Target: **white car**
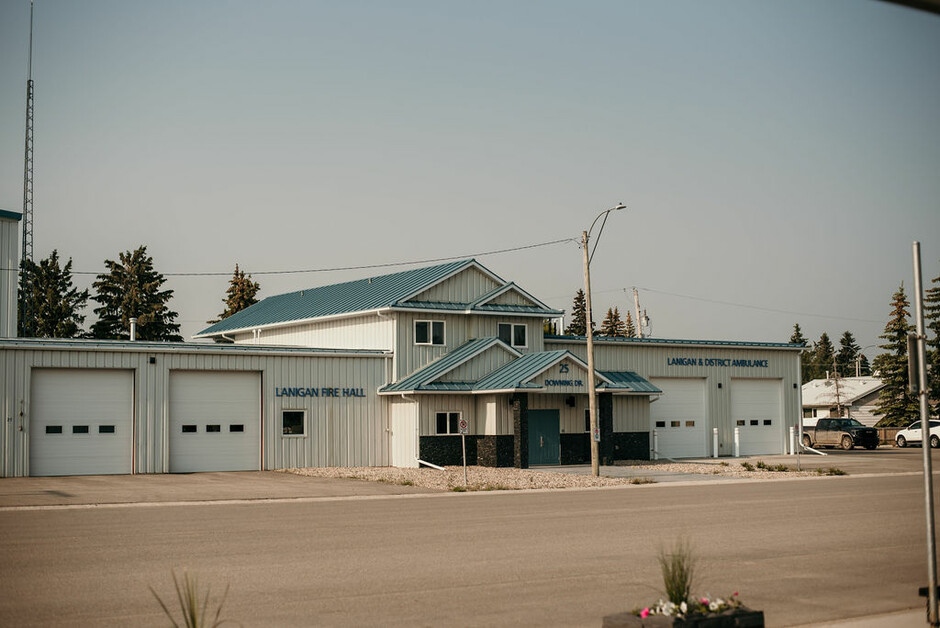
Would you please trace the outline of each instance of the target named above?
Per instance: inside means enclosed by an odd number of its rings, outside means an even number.
[[[896,442],[898,447],[905,447],[909,444],[922,444],[923,438],[921,421],[916,421],[907,427],[899,431],[896,436]],[[936,448],[940,447],[940,420],[930,420],[930,436],[929,440],[931,448]]]

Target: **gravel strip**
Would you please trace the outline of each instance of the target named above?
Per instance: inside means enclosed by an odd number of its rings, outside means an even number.
[[[612,486],[653,483],[654,479],[644,475],[643,471],[654,471],[658,473],[676,473],[759,479],[780,479],[796,477],[816,476],[815,472],[748,470],[737,463],[724,465],[714,464],[659,463],[646,461],[626,462],[617,464],[633,477],[617,477],[603,476],[595,478],[590,475],[500,467],[467,466],[467,487],[464,483],[463,466],[446,466],[444,471],[426,468],[369,467],[336,468],[290,468],[281,471],[310,477],[355,479],[449,491],[471,491],[574,488]]]

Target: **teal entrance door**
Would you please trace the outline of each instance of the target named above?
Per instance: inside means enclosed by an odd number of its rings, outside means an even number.
[[[528,448],[529,466],[546,465],[560,465],[560,422],[558,410],[530,410],[528,412]]]

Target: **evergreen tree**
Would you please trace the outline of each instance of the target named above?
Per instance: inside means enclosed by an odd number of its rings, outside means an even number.
[[[626,329],[624,323],[620,317],[619,308],[614,307],[608,309],[607,315],[602,323],[599,335],[610,337],[626,337]]]
[[[258,302],[256,296],[260,288],[259,283],[252,281],[251,276],[240,270],[237,263],[234,273],[226,292],[226,298],[222,300],[225,305],[225,310],[219,314],[219,319],[207,321],[208,323],[213,324],[251,306]]]
[[[813,379],[814,368],[813,363],[813,351],[807,348],[801,352],[801,382],[805,383]],[[803,336],[799,323],[794,324],[794,329],[789,341],[792,344],[797,344],[808,345],[808,339]]]
[[[815,345],[812,359],[813,373],[812,379],[817,379],[826,378],[827,372],[834,371],[834,360],[835,354],[834,347],[827,333],[823,331],[819,340]]]
[[[81,325],[85,317],[80,312],[85,306],[89,297],[88,289],[79,291],[72,283],[72,262],[71,257],[64,267],[60,266],[57,250],[53,250],[48,258],[42,260],[37,264],[30,260],[24,260],[20,274],[19,297],[21,313],[25,308],[29,313],[29,317],[21,317],[18,321],[18,337],[53,338],[72,338],[82,335]]]
[[[836,363],[839,374],[843,377],[854,377],[856,370],[856,359],[860,364],[859,372],[866,375],[868,366],[867,361],[859,352],[860,348],[857,344],[853,335],[850,331],[845,331],[840,340],[840,348],[836,356]]]
[[[925,331],[927,338],[927,348],[928,399],[932,404],[932,412],[935,417],[940,413],[940,275],[932,280],[933,286],[925,291],[924,302]]]
[[[577,336],[585,336],[587,327],[586,320],[586,301],[584,291],[579,289],[574,298],[572,308],[572,317],[571,322],[565,330],[565,334]],[[593,330],[594,326],[592,321],[591,329]]]
[[[179,326],[175,321],[178,314],[166,307],[173,295],[173,290],[160,290],[166,279],[154,270],[152,258],[146,254],[146,246],[141,246],[135,250],[120,253],[118,261],[104,260],[108,272],[99,275],[93,285],[97,292],[92,298],[102,305],[94,310],[100,319],[92,325],[91,331],[93,338],[110,339],[129,339],[129,318],[137,317],[137,335],[140,340],[169,341],[181,341]]]
[[[629,309],[626,313],[626,317],[624,325],[624,332],[625,336],[631,338],[638,337],[637,331],[630,312]]]
[[[891,317],[885,327],[884,332],[880,337],[887,342],[879,347],[886,351],[875,358],[873,368],[879,371],[881,379],[885,385],[881,392],[875,413],[884,417],[876,424],[880,427],[893,427],[907,425],[919,415],[919,405],[917,400],[908,390],[907,336],[912,327],[908,321],[909,311],[909,303],[906,298],[902,282],[901,286],[893,296]]]

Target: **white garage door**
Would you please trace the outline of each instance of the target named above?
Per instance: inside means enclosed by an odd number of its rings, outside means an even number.
[[[740,455],[773,454],[785,453],[785,440],[781,409],[782,397],[782,380],[761,380],[733,379],[731,383],[731,402],[732,424],[739,429]]]
[[[132,473],[133,465],[134,372],[129,370],[71,369],[32,369],[31,376],[30,412],[29,422],[30,474],[34,476],[124,474]]]
[[[661,457],[677,458],[702,457],[707,456],[705,394],[705,379],[651,378],[651,382],[663,391],[663,395],[650,405],[651,430],[656,430],[658,452]]]
[[[169,390],[169,431],[169,472],[260,470],[261,466],[261,375],[255,372],[208,372],[174,371],[170,373]]]

